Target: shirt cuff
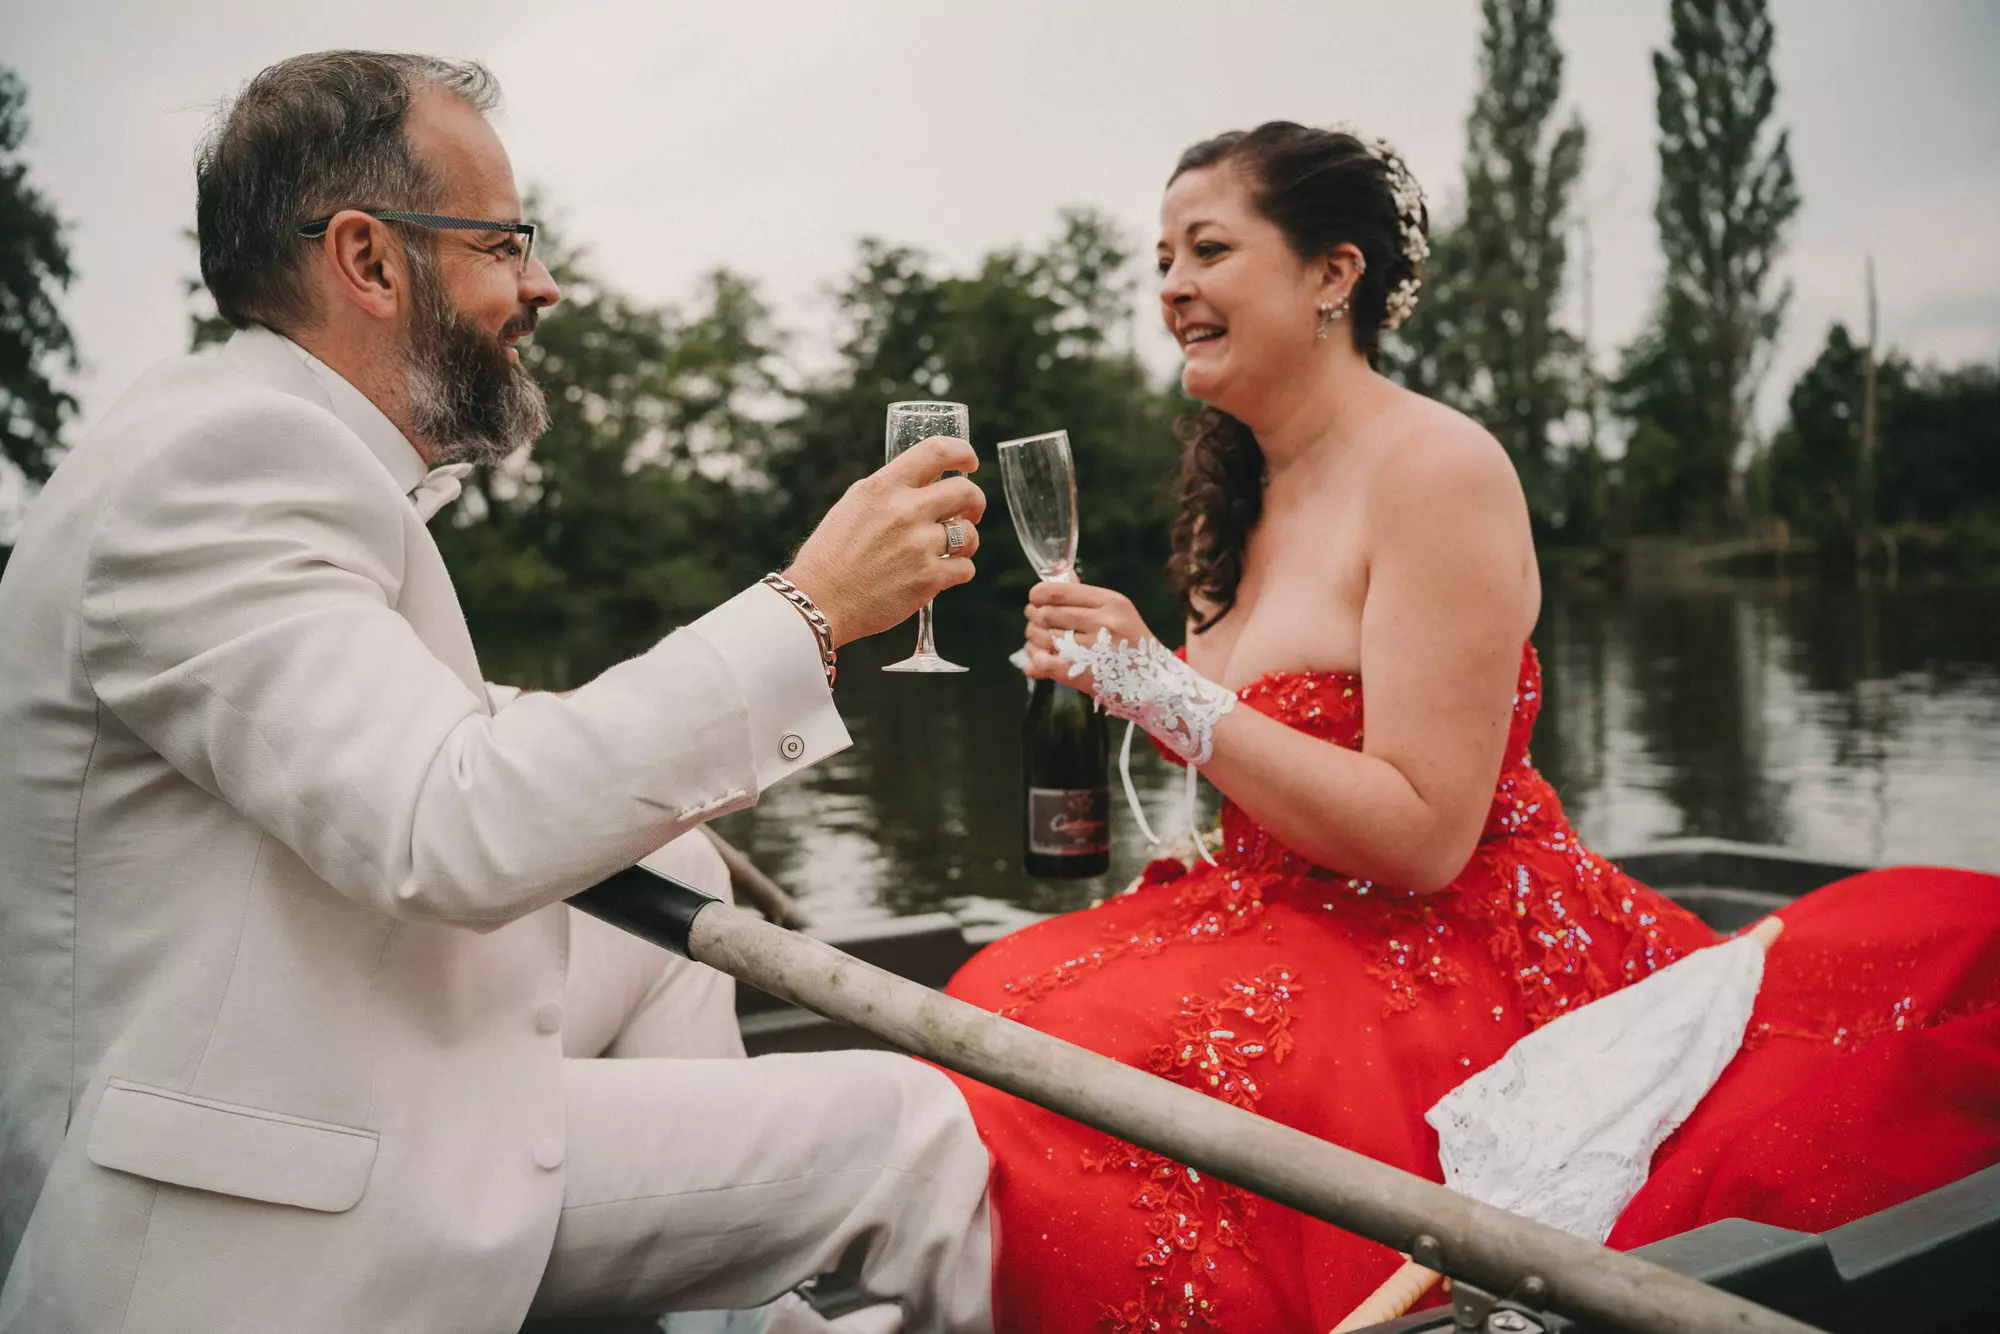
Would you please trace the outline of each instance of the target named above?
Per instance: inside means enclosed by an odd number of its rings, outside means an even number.
[[[850,737],[834,705],[822,664],[817,640],[796,607],[770,586],[758,583],[687,627],[708,642],[725,660],[747,705],[753,759],[760,792],[787,776],[851,745]]]

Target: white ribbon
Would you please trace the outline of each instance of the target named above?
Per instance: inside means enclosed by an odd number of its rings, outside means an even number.
[[[1198,766],[1213,756],[1213,726],[1237,704],[1234,693],[1206,679],[1157,641],[1149,638],[1136,648],[1124,640],[1113,646],[1108,630],[1101,629],[1094,643],[1084,647],[1069,630],[1056,638],[1057,655],[1071,664],[1070,677],[1090,671],[1097,706],[1146,730],[1186,763],[1184,806],[1190,838],[1205,863],[1216,864],[1197,828]],[[1127,800],[1142,833],[1154,847],[1161,843],[1143,813],[1130,772],[1132,728],[1129,724],[1120,750],[1120,771]]]

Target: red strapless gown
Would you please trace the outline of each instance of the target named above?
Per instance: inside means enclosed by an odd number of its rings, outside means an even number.
[[[950,994],[1433,1180],[1442,1179],[1426,1109],[1531,1029],[1715,940],[1703,923],[1581,846],[1527,752],[1542,685],[1533,649],[1526,650],[1505,758],[1480,845],[1452,887],[1427,897],[1348,877],[1304,860],[1225,802],[1219,867],[1154,863],[1139,890],[1023,930],[984,949],[949,984]],[[1658,1154],[1654,1176],[1620,1223],[1613,1244],[1633,1245],[1719,1217],[1745,1215],[1788,1226],[1823,1228],[1954,1179],[2000,1158],[2000,880],[1958,871],[1892,871],[1857,878],[1798,901],[1772,954],[1746,1048],[1687,1126]],[[1213,1330],[1325,1334],[1400,1264],[1395,1253],[968,1080],[958,1081],[996,1161],[996,1309],[1001,1332]],[[1361,680],[1346,674],[1279,674],[1243,688],[1240,703],[1331,743],[1359,749],[1363,733]]]

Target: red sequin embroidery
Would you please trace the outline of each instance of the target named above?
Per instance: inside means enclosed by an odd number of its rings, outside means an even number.
[[[1258,1207],[1256,1196],[1159,1155],[1110,1140],[1102,1150],[1085,1151],[1084,1166],[1095,1172],[1126,1171],[1139,1175],[1142,1183],[1132,1198],[1132,1207],[1148,1212],[1148,1243],[1135,1262],[1144,1275],[1140,1297],[1101,1311],[1101,1324],[1115,1334],[1137,1334],[1174,1329],[1216,1329],[1219,1312],[1214,1291],[1220,1259],[1231,1251],[1254,1263],[1247,1227]],[[1153,1073],[1240,1108],[1254,1111],[1262,1095],[1256,1072],[1257,1062],[1282,1063],[1294,1045],[1292,1002],[1301,989],[1291,969],[1281,965],[1227,984],[1214,998],[1183,996],[1170,1041],[1152,1047],[1146,1066]]]
[[[1527,746],[1542,698],[1540,665],[1531,647],[1525,649],[1503,763],[1480,842],[1466,870],[1444,891],[1429,896],[1342,875],[1293,852],[1227,800],[1221,814],[1222,846],[1217,867],[1196,861],[1179,877],[1157,862],[1149,866],[1136,893],[1159,895],[1163,906],[1138,928],[1106,936],[1094,949],[1004,985],[1013,1001],[999,1012],[1014,1018],[1041,997],[1130,953],[1149,957],[1176,943],[1203,943],[1236,934],[1261,922],[1267,894],[1287,894],[1337,916],[1345,932],[1373,958],[1367,972],[1384,983],[1386,1012],[1403,1013],[1418,1004],[1426,989],[1462,985],[1465,971],[1447,947],[1455,939],[1483,943],[1519,989],[1524,1015],[1533,1027],[1665,966],[1686,952],[1674,939],[1705,936],[1684,911],[1639,887],[1585,848],[1569,825],[1553,790],[1530,762]],[[1360,678],[1342,673],[1268,675],[1238,691],[1240,701],[1296,729],[1357,751],[1365,732]],[[1592,953],[1600,934],[1619,948],[1615,979]]]
[[[1218,865],[1151,863],[1133,892],[1139,923],[1108,929],[1093,946],[1039,972],[1004,983],[1002,1015],[1019,1018],[1043,997],[1129,957],[1148,958],[1175,946],[1213,943],[1256,931],[1276,945],[1283,935],[1268,908],[1277,903],[1325,917],[1362,952],[1366,974],[1382,983],[1387,1015],[1410,1012],[1429,994],[1464,985],[1480,951],[1493,960],[1516,987],[1523,1019],[1533,1028],[1665,965],[1710,935],[1679,908],[1635,884],[1580,844],[1550,787],[1528,760],[1527,744],[1540,703],[1540,664],[1526,649],[1506,751],[1481,841],[1454,884],[1430,896],[1349,876],[1311,862],[1269,835],[1232,801],[1223,804]],[[1156,1155],[1108,1140],[1085,1158],[1092,1171],[1131,1170],[1143,1178],[1131,1204],[1149,1214],[1141,1296],[1101,1313],[1113,1334],[1216,1327],[1216,1266],[1227,1251],[1251,1257],[1248,1230],[1258,1205],[1253,1197]],[[1298,972],[1289,968],[1234,983],[1216,1000],[1183,997],[1170,1040],[1151,1048],[1146,1065],[1155,1072],[1246,1109],[1257,1103],[1256,1061],[1281,1060],[1292,1044],[1290,997],[1300,989]],[[1363,696],[1357,676],[1289,673],[1267,677],[1240,690],[1241,702],[1309,735],[1358,751],[1363,740]]]

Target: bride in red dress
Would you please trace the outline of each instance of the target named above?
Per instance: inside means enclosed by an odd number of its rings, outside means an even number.
[[[1191,423],[1169,579],[1187,614],[1184,656],[1166,655],[1124,596],[1081,584],[1039,584],[1027,612],[1030,673],[1071,680],[1199,769],[1225,795],[1219,848],[1151,866],[1137,890],[996,941],[953,979],[951,994],[1433,1180],[1443,1179],[1427,1109],[1530,1031],[1716,940],[1707,926],[1582,846],[1528,752],[1542,681],[1529,638],[1541,596],[1526,506],[1507,454],[1484,429],[1376,373],[1380,334],[1412,313],[1427,251],[1422,196],[1392,151],[1349,135],[1279,123],[1201,143],[1185,154],[1165,194],[1159,255],[1163,319],[1184,350],[1184,388],[1208,406]],[[1787,908],[1743,1050],[1677,1136],[1610,1239],[1627,1247],[1731,1214],[1819,1230],[2000,1161],[2000,880],[1956,871],[1894,871],[1843,882]],[[995,1161],[996,1309],[1001,1331],[1227,1330],[1326,1334],[1401,1263],[1395,1253],[964,1079],[960,1082]]]

